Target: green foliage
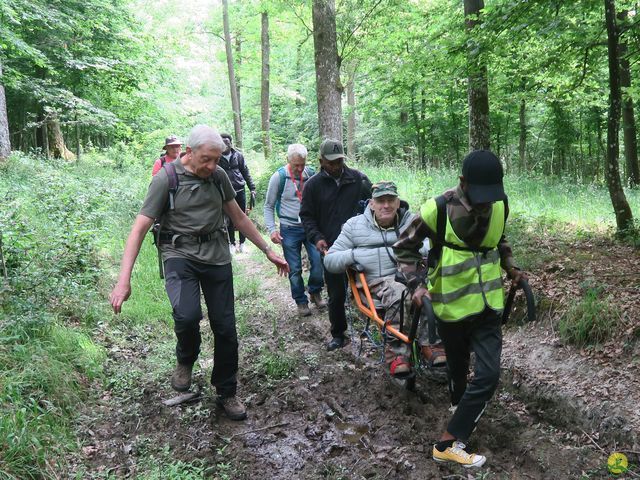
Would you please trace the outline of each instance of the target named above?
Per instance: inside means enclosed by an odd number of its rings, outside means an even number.
[[[621,313],[613,297],[604,297],[600,289],[593,287],[587,287],[582,299],[570,306],[568,310],[558,323],[558,330],[561,340],[579,347],[601,343],[615,336],[621,323]]]
[[[0,18],[7,28],[0,29],[0,61],[4,68],[3,80],[7,88],[7,102],[12,132],[41,125],[54,117],[63,123],[76,122],[92,131],[127,137],[136,126],[135,122],[153,110],[152,104],[139,93],[150,69],[145,63],[151,51],[139,25],[134,19],[127,0],[94,0],[88,1],[66,0],[54,2],[14,0],[0,2]],[[28,146],[28,139],[20,138],[23,145]]]
[[[297,358],[291,355],[286,352],[283,345],[280,345],[277,351],[271,351],[265,348],[259,352],[257,366],[257,370],[267,378],[267,381],[276,381],[288,378],[292,375],[296,368],[298,362]]]
[[[101,378],[106,355],[104,349],[91,340],[91,331],[107,314],[103,288],[109,279],[104,276],[104,263],[110,247],[108,231],[123,232],[113,212],[123,212],[127,223],[139,201],[131,185],[140,181],[124,176],[110,168],[84,164],[70,165],[47,163],[41,158],[15,155],[0,167],[0,230],[3,235],[3,251],[9,278],[0,280],[0,432],[0,478],[42,478],[47,467],[54,468],[65,451],[76,446],[70,421],[79,402],[87,398],[87,388],[93,381]]]

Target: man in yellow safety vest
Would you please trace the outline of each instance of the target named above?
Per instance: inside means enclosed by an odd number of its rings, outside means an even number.
[[[504,232],[508,211],[507,197],[504,192],[502,164],[491,151],[479,150],[469,154],[464,158],[459,186],[427,201],[394,245],[396,256],[409,285],[416,289],[413,299],[416,303],[426,294],[430,296],[437,321],[439,334],[444,344],[447,361],[452,416],[445,431],[433,448],[433,457],[435,461],[459,463],[464,467],[481,467],[485,462],[487,457],[466,452],[466,443],[497,387],[500,373],[500,360],[502,344],[501,315],[504,308],[504,297],[501,267],[516,284],[525,276],[514,264],[510,245],[505,238]],[[425,280],[418,267],[421,257],[418,250],[427,236],[433,245],[427,291]],[[477,354],[473,379],[467,382],[471,349]]]

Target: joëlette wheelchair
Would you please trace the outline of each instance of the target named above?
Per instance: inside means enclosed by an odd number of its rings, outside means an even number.
[[[416,307],[410,302],[413,292],[407,287],[399,305],[400,311],[400,321],[397,328],[383,319],[384,313],[382,309],[377,307],[367,284],[363,266],[356,264],[347,270],[348,280],[352,298],[359,313],[365,319],[365,324],[359,333],[360,342],[357,355],[362,355],[365,340],[369,341],[374,347],[381,350],[380,364],[384,361],[384,348],[387,335],[391,335],[409,346],[411,351],[410,362],[412,366],[412,374],[400,380],[393,380],[408,390],[414,391],[416,382],[416,374],[423,374],[427,377],[438,382],[446,382],[446,364],[438,366],[433,365],[424,355],[419,340],[427,340],[431,345],[437,342],[436,327],[436,319],[431,302],[428,297],[423,297],[422,307]],[[527,311],[527,321],[534,321],[536,316],[534,295],[527,281],[523,279],[517,286],[512,282],[506,300],[502,318],[503,325],[508,321],[514,302],[517,290],[522,289],[525,296]],[[376,326],[380,335],[371,330],[372,324]],[[427,334],[425,339],[424,332],[427,328]],[[397,275],[397,281],[403,280]],[[355,334],[352,322],[351,329]]]

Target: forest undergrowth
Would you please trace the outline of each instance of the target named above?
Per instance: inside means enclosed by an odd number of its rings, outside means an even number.
[[[162,284],[158,277],[155,250],[146,242],[133,275],[134,296],[117,319],[109,311],[106,298],[113,283],[126,236],[149,182],[148,167],[121,155],[117,164],[109,161],[110,155],[86,155],[80,163],[59,163],[32,156],[15,155],[0,169],[0,234],[6,276],[0,282],[0,479],[57,478],[69,453],[88,454],[76,431],[81,405],[98,401],[98,392],[135,389],[141,378],[162,383],[171,363],[171,325]],[[606,188],[573,181],[507,175],[506,183],[511,211],[508,235],[520,266],[532,274],[532,285],[542,291],[539,300],[541,317],[552,325],[562,344],[593,357],[619,348],[619,356],[632,353],[640,336],[639,273],[630,258],[607,259],[607,252],[621,251],[637,257],[633,238],[623,243],[613,237],[613,214]],[[358,165],[373,180],[394,179],[402,195],[413,206],[455,184],[458,173],[447,170],[422,172],[403,167]],[[142,467],[143,478],[202,478],[206,469],[214,468],[217,478],[225,478],[224,454],[214,466],[175,459],[168,453]],[[121,349],[125,338],[155,339],[164,346],[150,350],[145,362],[114,378],[108,359],[115,349]],[[302,363],[313,364],[314,356],[299,358],[265,349],[256,351],[256,368],[268,379],[286,378]],[[244,320],[257,297],[260,311],[275,323],[274,304],[260,300],[261,278],[249,277],[237,288],[240,337],[252,330]],[[640,193],[630,190],[627,194],[634,211],[640,211]],[[256,223],[261,224],[260,205],[252,212]],[[596,256],[599,267],[592,269]]]

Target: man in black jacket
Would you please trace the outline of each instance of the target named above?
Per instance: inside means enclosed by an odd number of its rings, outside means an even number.
[[[349,168],[344,164],[345,157],[341,142],[327,138],[320,146],[320,159],[321,171],[309,179],[304,187],[300,212],[300,216],[308,240],[313,243],[321,254],[325,254],[339,235],[343,224],[350,218],[363,212],[366,199],[371,197],[371,183],[365,175],[357,170]],[[347,343],[345,333],[347,326],[344,304],[346,299],[346,277],[344,273],[335,274],[324,269],[325,282],[329,299],[329,315],[332,339],[326,347],[330,351],[341,348]]]
[[[227,148],[223,153],[220,159],[219,165],[227,174],[236,193],[235,199],[242,211],[246,213],[246,201],[245,184],[249,187],[251,197],[255,202],[256,188],[242,153],[233,148],[231,135],[224,133],[221,136]],[[239,243],[235,244],[235,227],[231,221],[228,222],[228,228],[230,247],[234,249],[236,253],[242,253],[244,248],[245,238],[244,234],[239,231]]]

